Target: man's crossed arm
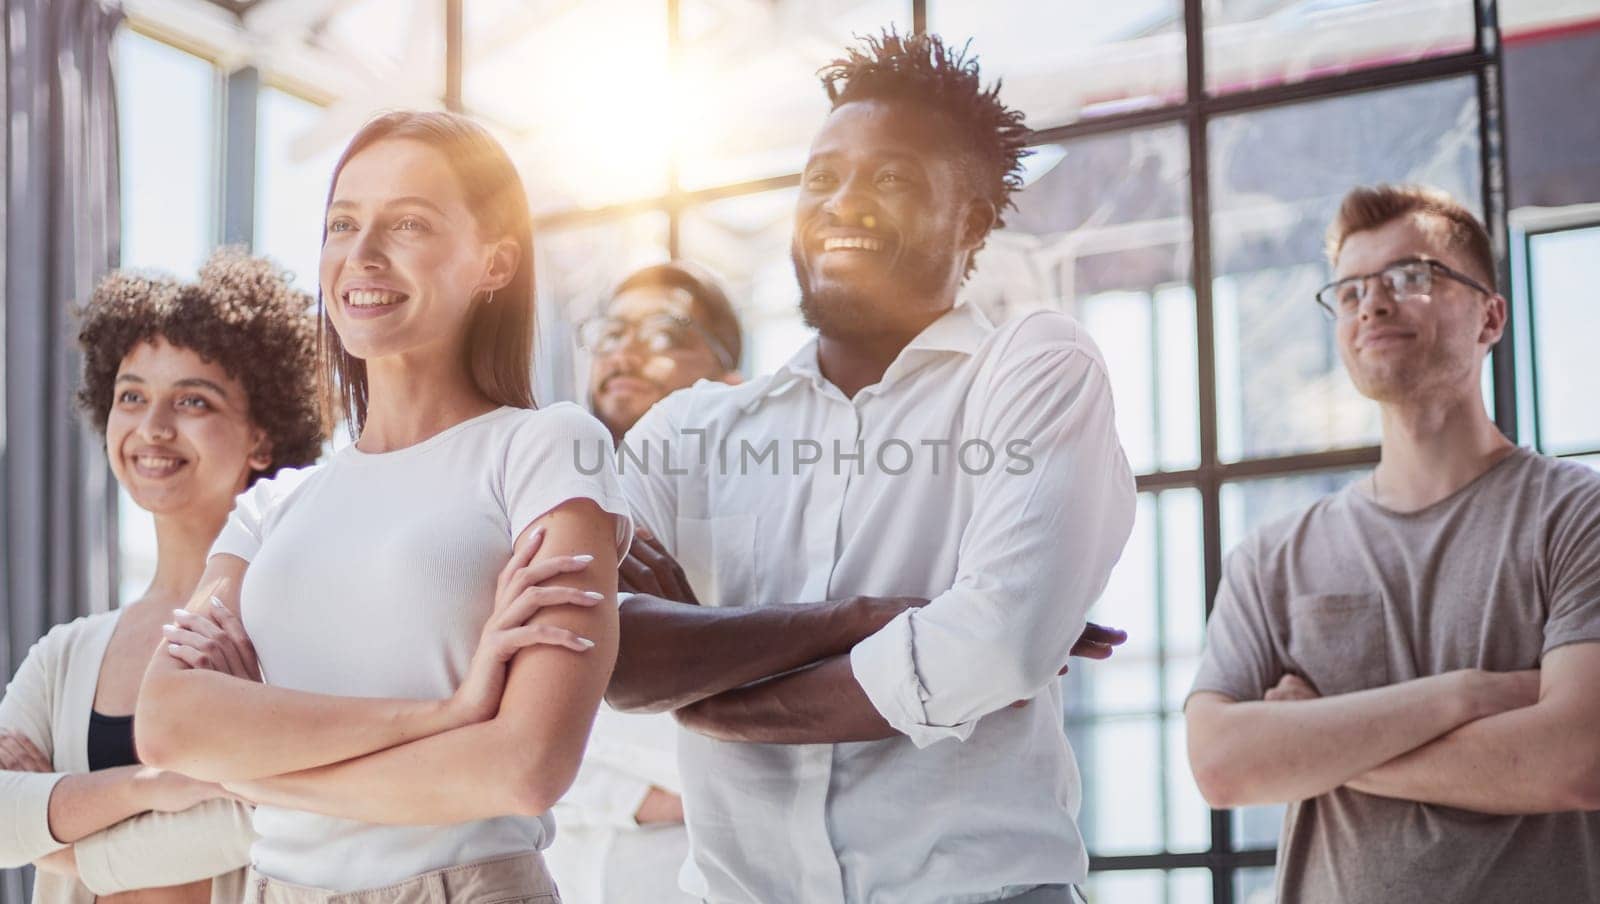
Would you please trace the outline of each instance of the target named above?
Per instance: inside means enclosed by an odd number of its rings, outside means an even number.
[[[772,743],[822,743],[882,739],[897,733],[875,707],[852,673],[848,651],[904,611],[928,604],[924,598],[854,597],[817,603],[743,607],[701,608],[680,567],[654,539],[645,534],[620,568],[623,587],[637,594],[622,605],[622,647],[606,699],[619,709],[639,711],[675,710],[679,721],[692,730],[718,739]],[[1105,660],[1127,637],[1122,631],[1089,624],[1072,649],[1072,655]]]
[[[1600,682],[1600,642],[1565,645],[1546,654],[1540,670],[1501,673],[1464,670],[1326,698],[1297,676],[1287,676],[1261,701],[1240,702],[1215,692],[1196,692],[1186,707],[1191,765],[1204,796],[1216,807],[1302,800],[1345,786],[1369,794],[1499,814],[1523,814],[1600,809],[1600,697],[1591,690]]]

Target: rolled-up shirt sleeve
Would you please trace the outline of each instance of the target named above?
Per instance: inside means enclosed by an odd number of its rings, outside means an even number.
[[[1040,323],[1047,339],[1031,336],[1030,348],[1006,358],[986,390],[979,434],[995,452],[993,465],[976,480],[973,514],[961,538],[956,580],[925,607],[906,611],[851,650],[851,671],[881,716],[921,748],[944,738],[968,739],[980,717],[1037,694],[1058,676],[1131,531],[1135,501],[1134,479],[1117,437],[1110,385],[1100,355],[1070,320]]]

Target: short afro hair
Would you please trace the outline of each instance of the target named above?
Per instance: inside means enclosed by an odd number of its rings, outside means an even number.
[[[250,418],[270,438],[272,463],[267,469],[251,474],[250,481],[274,475],[280,468],[305,466],[317,460],[326,434],[326,407],[316,364],[316,327],[311,296],[292,288],[285,273],[269,260],[247,255],[242,249],[225,248],[214,252],[201,269],[197,283],[187,283],[165,276],[118,270],[104,278],[78,312],[80,327],[78,341],[83,354],[83,378],[75,399],[96,430],[103,433],[114,398],[114,381],[124,358],[139,343],[162,339],[219,365],[245,388]]]
[[[1004,226],[1003,210],[1014,206],[1010,196],[1024,186],[1022,160],[1031,153],[1026,146],[1030,134],[1023,112],[1006,107],[999,99],[1000,79],[985,90],[981,83],[977,56],[969,56],[970,40],[958,50],[947,46],[939,35],[917,33],[902,37],[892,26],[877,35],[859,38],[859,45],[847,49],[846,53],[817,72],[834,110],[849,102],[875,99],[913,102],[946,119],[950,138],[975,193],[992,204],[996,213],[995,228]]]

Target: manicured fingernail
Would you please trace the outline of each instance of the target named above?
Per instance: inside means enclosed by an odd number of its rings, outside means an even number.
[[[221,600],[217,596],[212,596],[209,600],[211,605],[217,608],[225,608]]]
[[[573,557],[575,561],[584,564],[589,564],[594,560],[594,556],[589,554],[581,554]]]
[[[587,638],[581,637],[576,637],[578,642],[587,649],[595,647],[595,642]]]
[[[587,591],[583,594],[588,598],[596,600],[601,600],[605,599],[605,595],[602,593],[594,591]]]
[[[169,652],[174,653],[178,653],[181,649],[180,645],[174,644],[169,644],[168,648]]]
[[[174,616],[180,618],[188,615],[190,613],[185,609],[179,608],[173,610]]]
[[[175,625],[167,624],[162,626],[163,633],[170,634],[176,633],[177,629]]]

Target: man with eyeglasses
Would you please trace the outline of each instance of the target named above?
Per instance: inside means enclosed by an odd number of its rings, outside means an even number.
[[[589,390],[592,410],[618,441],[657,401],[702,379],[731,384],[740,383],[739,362],[742,345],[738,318],[718,280],[703,268],[686,260],[648,266],[623,279],[603,312],[580,326],[579,339],[591,355]]]
[[[673,718],[666,714],[623,714],[603,705],[594,723],[583,765],[571,788],[555,809],[560,829],[545,858],[568,904],[670,904],[696,901],[677,889],[677,874],[688,852]],[[671,393],[705,380],[729,384],[740,383],[741,330],[737,315],[719,281],[704,268],[685,260],[648,266],[622,279],[599,315],[581,324],[578,338],[590,357],[589,393],[592,410],[618,442],[651,407]]]
[[[1469,211],[1441,191],[1379,185],[1350,192],[1327,234],[1336,279],[1315,295],[1336,333],[1340,354],[1357,389],[1381,407],[1382,459],[1371,475],[1250,537],[1229,555],[1210,621],[1206,649],[1186,710],[1190,763],[1205,798],[1218,808],[1288,802],[1278,853],[1278,898],[1293,902],[1600,902],[1600,612],[1600,473],[1511,445],[1487,416],[1479,387],[1484,358],[1504,332],[1507,303],[1496,291],[1490,237]]]

